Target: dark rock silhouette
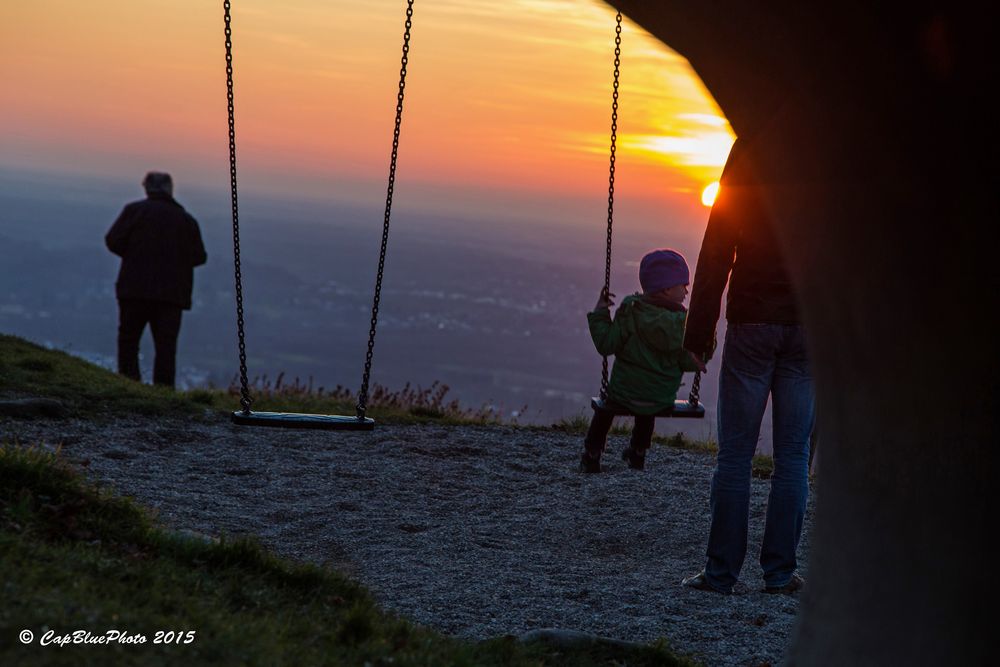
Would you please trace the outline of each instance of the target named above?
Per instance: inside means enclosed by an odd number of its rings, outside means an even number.
[[[0,400],[0,416],[30,419],[41,418],[63,418],[69,416],[69,411],[63,403],[52,398],[31,397],[19,399]]]
[[[996,333],[984,322],[1000,288],[993,246],[984,239],[997,220],[997,132],[988,96],[998,85],[1000,60],[995,56],[997,7],[968,3],[921,2],[896,12],[894,3],[769,3],[767,7],[733,0],[652,3],[631,0],[611,3],[690,60],[741,138],[753,144],[753,162],[800,298],[814,365],[823,453],[819,505],[809,568],[810,584],[789,656],[791,664],[987,664],[992,632],[986,607],[993,581],[978,569],[986,560],[986,531],[996,520],[987,501],[993,448],[999,442]],[[962,371],[965,386],[950,386],[948,378]]]

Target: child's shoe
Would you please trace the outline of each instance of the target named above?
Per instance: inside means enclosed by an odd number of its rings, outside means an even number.
[[[643,470],[645,463],[645,452],[636,450],[631,447],[629,447],[622,451],[622,459],[628,463],[629,468],[637,470]]]
[[[600,473],[601,471],[600,458],[591,458],[586,452],[582,454],[579,469],[581,473]]]

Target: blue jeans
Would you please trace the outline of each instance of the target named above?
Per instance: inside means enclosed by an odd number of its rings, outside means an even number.
[[[719,453],[711,485],[710,503],[712,519],[707,551],[706,580],[715,588],[729,593],[738,579],[747,550],[751,467],[768,398],[772,399],[774,471],[772,475],[760,561],[766,586],[782,586],[789,582],[796,567],[796,553],[803,523],[808,492],[808,457],[815,412],[813,383],[809,368],[803,328],[798,325],[762,324],[732,324],[727,331],[721,367],[718,407]]]

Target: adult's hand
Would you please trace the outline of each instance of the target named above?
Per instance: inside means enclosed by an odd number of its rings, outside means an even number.
[[[707,370],[706,364],[696,355],[693,352],[687,351],[691,359],[698,369],[699,372],[706,372]]]

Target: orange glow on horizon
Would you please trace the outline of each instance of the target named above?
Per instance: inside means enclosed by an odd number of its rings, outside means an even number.
[[[429,0],[415,3],[398,177],[402,184],[600,197],[607,183],[615,10],[595,0]],[[152,164],[188,174],[183,179],[225,189],[227,170],[223,28],[220,6],[196,0],[146,4],[115,0],[41,0],[29,3],[7,2],[0,9],[0,104],[0,166],[41,169],[80,165],[100,175],[130,173]],[[351,3],[299,0],[279,5],[261,0],[240,0],[232,9],[238,151],[241,179],[255,188],[356,198],[357,182],[384,183],[394,111],[405,3],[400,0]],[[655,200],[685,192],[696,202],[699,184],[718,178],[733,138],[730,126],[688,63],[626,19],[623,32],[619,123],[618,178],[622,193]]]

